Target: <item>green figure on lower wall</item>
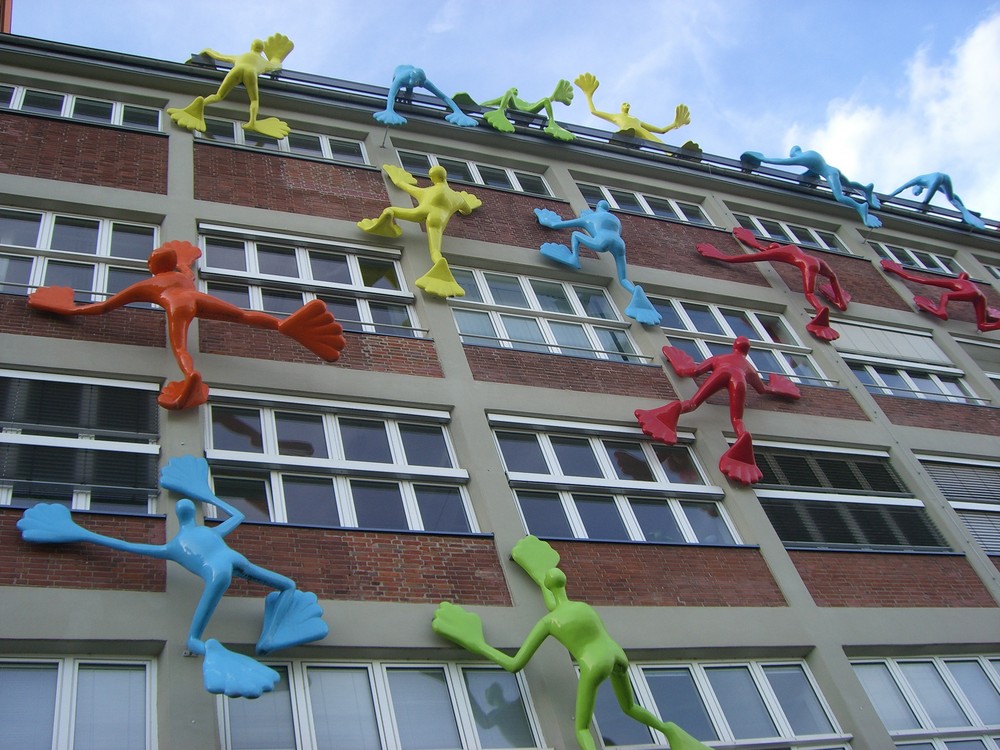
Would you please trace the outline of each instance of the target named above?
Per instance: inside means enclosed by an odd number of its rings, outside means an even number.
[[[597,612],[587,603],[569,599],[566,592],[566,575],[558,568],[559,554],[546,542],[529,535],[518,542],[512,550],[512,557],[539,586],[549,613],[536,624],[513,657],[491,646],[486,642],[480,617],[450,602],[443,602],[436,610],[432,626],[436,633],[472,652],[494,662],[509,672],[522,670],[547,637],[552,636],[565,646],[578,665],[580,674],[575,711],[575,733],[581,750],[597,750],[590,731],[598,689],[601,683],[609,677],[620,706],[627,715],[665,735],[672,750],[708,750],[707,746],[694,738],[672,722],[664,722],[637,703],[627,673],[629,662],[622,648],[610,636]]]

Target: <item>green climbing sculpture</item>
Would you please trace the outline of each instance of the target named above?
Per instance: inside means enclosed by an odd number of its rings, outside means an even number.
[[[576,139],[573,134],[556,123],[551,102],[557,102],[569,106],[573,99],[573,89],[569,81],[562,79],[557,83],[553,94],[532,103],[519,98],[519,90],[515,87],[508,88],[501,97],[479,102],[475,101],[468,93],[460,92],[453,97],[454,101],[460,104],[471,104],[475,106],[498,107],[484,114],[484,119],[496,130],[506,133],[514,132],[514,125],[506,114],[508,110],[534,115],[544,109],[546,114],[546,125],[542,128],[544,132],[559,140],[570,141]]]
[[[575,735],[581,750],[597,750],[590,730],[598,688],[603,681],[609,678],[621,708],[627,715],[665,735],[672,750],[709,750],[706,746],[671,722],[663,722],[636,702],[627,672],[628,660],[622,648],[611,638],[597,612],[586,603],[569,599],[566,592],[566,576],[558,567],[559,555],[548,543],[533,536],[527,536],[518,542],[512,550],[512,557],[540,587],[548,613],[536,624],[513,657],[486,643],[480,618],[457,605],[445,601],[437,608],[432,625],[435,632],[474,653],[489,659],[511,673],[522,669],[547,637],[552,636],[565,646],[578,665],[580,674],[575,711]]]

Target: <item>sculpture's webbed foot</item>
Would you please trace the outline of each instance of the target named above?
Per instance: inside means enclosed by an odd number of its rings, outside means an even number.
[[[660,442],[671,445],[677,442],[677,425],[681,411],[681,404],[678,400],[651,410],[635,410],[634,414],[644,434]]]
[[[317,299],[309,302],[279,324],[279,331],[297,341],[318,356],[328,362],[336,362],[346,344],[342,327],[328,310],[325,302]]]
[[[283,649],[323,639],[327,636],[329,629],[327,625],[322,619],[323,612],[314,593],[292,589],[284,592],[272,591],[265,599],[265,612],[261,635],[256,648],[258,654],[266,654]]]
[[[247,131],[256,132],[269,137],[277,139],[281,139],[287,137],[290,132],[290,127],[286,122],[274,117],[270,117],[252,122],[244,123],[242,127]]]
[[[273,669],[256,661],[253,658],[230,651],[215,639],[206,641],[203,669],[204,686],[207,691],[214,694],[223,694],[229,697],[238,697],[255,698],[266,692],[270,692],[280,679],[280,674]]]
[[[160,406],[166,409],[178,410],[198,406],[207,402],[209,390],[207,385],[203,382],[200,374],[196,373],[186,380],[168,382],[163,388],[157,400]]]
[[[446,259],[441,257],[428,272],[415,281],[416,285],[429,294],[444,298],[465,296],[465,291],[454,278]]]
[[[373,118],[377,121],[385,125],[392,126],[398,126],[405,125],[407,122],[406,118],[389,109],[373,113]]]
[[[446,120],[452,124],[461,127],[476,127],[478,124],[476,120],[465,114],[460,112],[452,112],[445,117]]]
[[[493,128],[501,132],[510,133],[515,131],[513,123],[507,118],[503,110],[498,109],[485,113],[484,118]]]
[[[624,311],[627,316],[632,318],[644,325],[659,325],[661,322],[661,316],[649,300],[644,291],[639,285],[635,285],[631,302]]]
[[[566,266],[579,270],[581,266],[579,259],[565,244],[551,243],[543,243],[540,248],[540,253],[545,257]]]
[[[744,433],[729,450],[722,455],[719,462],[719,467],[723,474],[732,481],[744,484],[752,484],[758,482],[764,476],[756,464],[753,452],[752,438],[750,433]]]
[[[204,118],[204,113],[205,105],[204,98],[199,96],[190,104],[184,108],[167,108],[167,113],[178,126],[188,130],[195,130],[201,132],[206,132],[206,124]]]

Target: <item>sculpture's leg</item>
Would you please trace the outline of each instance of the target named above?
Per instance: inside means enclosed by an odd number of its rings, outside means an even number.
[[[193,301],[188,304],[164,303],[167,316],[168,335],[172,351],[184,377],[182,381],[169,382],[164,386],[158,399],[160,406],[167,409],[182,409],[200,405],[206,402],[208,397],[208,387],[204,383],[199,372],[195,369],[193,359],[187,348],[187,339],[189,327],[196,311]]]
[[[632,688],[626,672],[620,672],[616,671],[611,674],[611,681],[616,697],[623,712],[630,717],[649,727],[656,729],[666,735],[671,750],[708,750],[707,746],[697,740],[672,722],[664,722],[636,702]]]
[[[178,126],[190,130],[196,130],[200,132],[205,132],[207,127],[204,118],[204,112],[206,104],[204,97],[199,96],[195,99],[187,107],[181,108],[167,108],[167,113]]]
[[[683,405],[681,401],[675,401],[651,410],[635,410],[634,414],[644,434],[662,443],[673,444],[678,440],[676,430],[680,414],[683,413]]]
[[[839,333],[829,325],[829,308],[825,306],[821,306],[818,313],[807,323],[806,327],[808,332],[819,340],[832,341],[839,338]]]
[[[451,271],[447,260],[442,256],[437,260],[429,271],[415,281],[416,285],[429,294],[444,298],[465,296],[465,290],[458,283]]]
[[[743,432],[731,448],[722,455],[719,462],[719,467],[723,474],[733,481],[745,484],[752,484],[759,481],[764,476],[756,464],[753,450],[752,437],[749,432]]]
[[[948,295],[943,295],[939,303],[935,304],[932,300],[923,296],[917,295],[913,297],[914,305],[919,309],[943,320],[948,320],[946,308],[946,303],[945,299]]]
[[[649,300],[641,286],[637,285],[633,285],[633,292],[631,301],[624,311],[627,316],[632,318],[644,325],[659,325],[662,319],[660,314]]]
[[[581,666],[580,676],[577,690],[574,721],[575,735],[581,750],[597,750],[590,730],[598,688],[604,676],[592,670]]]

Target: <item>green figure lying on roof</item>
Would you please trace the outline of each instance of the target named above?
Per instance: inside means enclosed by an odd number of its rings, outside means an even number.
[[[566,593],[566,575],[558,568],[559,554],[546,542],[529,535],[518,542],[512,550],[512,557],[539,586],[549,613],[536,624],[513,657],[489,645],[485,639],[480,618],[457,605],[444,601],[436,610],[432,626],[435,632],[468,650],[494,662],[509,672],[517,672],[523,668],[548,636],[552,636],[565,646],[578,665],[580,673],[574,717],[576,738],[581,750],[597,750],[590,730],[598,688],[605,679],[610,679],[620,706],[627,715],[665,735],[672,750],[709,750],[706,746],[671,722],[662,721],[637,703],[628,676],[628,659],[621,647],[611,638],[597,612],[586,603],[569,599]]]
[[[476,102],[469,94],[462,92],[454,95],[454,101],[461,104],[471,104],[477,106],[493,106],[498,108],[484,114],[484,119],[496,130],[507,133],[514,132],[514,125],[507,116],[506,111],[510,110],[535,115],[544,109],[548,120],[542,130],[558,140],[569,141],[574,140],[575,136],[555,122],[552,106],[553,101],[569,106],[573,99],[573,90],[569,81],[561,79],[557,84],[552,95],[532,103],[519,98],[519,90],[515,87],[509,88],[501,97],[480,102]]]
[[[620,113],[610,113],[596,110],[592,97],[600,84],[597,78],[591,73],[583,73],[573,81],[585,94],[591,114],[614,124],[618,127],[618,133],[658,143],[662,142],[654,133],[663,134],[688,124],[691,122],[689,108],[683,104],[676,105],[675,118],[673,123],[664,127],[659,127],[645,122],[630,114],[630,103],[622,103]]]

